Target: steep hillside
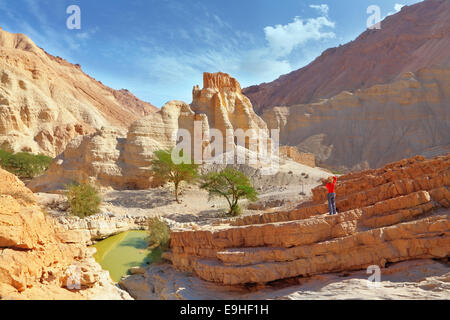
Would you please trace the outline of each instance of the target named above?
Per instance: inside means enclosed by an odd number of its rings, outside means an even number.
[[[371,87],[376,84],[387,83],[397,79],[407,72],[414,72],[425,67],[450,67],[450,0],[427,0],[412,6],[406,6],[398,13],[388,17],[382,21],[380,30],[368,30],[363,33],[355,40],[345,45],[329,49],[308,66],[281,77],[275,81],[244,89],[244,94],[248,96],[252,102],[257,113],[262,113],[264,109],[269,109],[275,106],[287,106],[315,102],[323,98],[329,98],[345,90],[353,90]]]
[[[313,153],[319,165],[336,169],[341,171],[380,167],[390,162],[420,154],[431,155],[431,156],[448,153],[446,146],[450,145],[450,68],[439,68],[437,69],[422,69],[415,73],[406,73],[399,79],[393,82],[351,92],[346,91],[329,99],[325,99],[319,102],[288,107],[278,107],[264,111],[263,118],[270,129],[280,128],[280,144],[297,146],[300,151]]]
[[[84,73],[79,65],[72,64],[59,57],[54,57],[35,45],[28,37],[22,34],[13,34],[0,29],[0,147],[12,151],[26,151],[54,156],[62,152],[69,141],[75,136],[92,132],[104,126],[115,126],[124,129],[136,120],[157,110],[153,105],[139,100],[126,90],[117,91],[105,86]]]

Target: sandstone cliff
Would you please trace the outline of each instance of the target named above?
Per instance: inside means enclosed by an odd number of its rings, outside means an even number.
[[[372,87],[373,85],[387,83],[400,79],[405,72],[414,72],[425,67],[450,67],[450,2],[446,0],[426,0],[415,5],[403,7],[399,13],[389,16],[381,22],[381,30],[367,30],[356,39],[344,45],[327,50],[313,62],[305,67],[286,75],[270,83],[266,83],[244,89],[244,94],[248,96],[252,102],[256,111],[261,114],[264,109],[269,109],[275,106],[286,106],[316,102],[320,99],[333,97],[343,91],[354,90]]]
[[[211,74],[205,73],[203,90],[195,87],[193,92],[194,96],[192,106],[180,101],[169,101],[161,110],[134,122],[129,128],[126,134],[110,128],[103,128],[92,134],[78,137],[69,143],[65,151],[57,157],[44,175],[33,180],[28,186],[34,191],[52,191],[63,188],[67,183],[87,181],[98,184],[103,187],[112,187],[116,189],[143,189],[159,185],[159,181],[154,181],[151,169],[151,162],[154,151],[174,147],[177,142],[177,135],[181,129],[185,129],[190,135],[192,139],[196,138],[205,159],[209,159],[214,156],[218,158],[219,154],[211,155],[204,151],[209,150],[210,140],[210,130],[215,129],[224,136],[224,148],[227,143],[226,134],[229,129],[232,135],[237,129],[254,129],[255,134],[250,136],[242,144],[251,142],[258,146],[258,130],[267,131],[267,127],[263,120],[255,114],[249,101],[241,92],[239,83],[233,78],[223,73]],[[231,148],[236,149],[235,141],[231,138]],[[194,122],[197,122],[198,130],[195,130]],[[266,137],[269,149],[270,139]],[[195,146],[191,143],[192,154]]]
[[[191,105],[192,110],[197,113],[206,115],[209,123],[209,127],[219,130],[224,138],[224,140],[229,139],[231,143],[224,142],[223,149],[228,150],[236,143],[233,137],[229,138],[228,136],[233,134],[238,128],[244,131],[251,129],[255,130],[254,134],[248,136],[247,140],[242,142],[242,146],[249,149],[251,144],[257,143],[258,139],[258,130],[266,131],[267,127],[264,121],[254,112],[253,107],[250,101],[242,92],[239,82],[235,79],[226,74],[218,72],[214,74],[204,73],[203,90],[196,86],[193,90],[193,101]]]
[[[79,65],[74,65],[59,57],[54,57],[35,45],[28,37],[22,34],[12,34],[0,28],[0,147],[10,151],[27,151],[55,156],[62,152],[67,144],[76,136],[91,133],[103,126],[114,126],[126,128],[134,121],[155,111],[157,108],[148,103],[141,101],[126,90],[115,91],[83,73]]]
[[[280,144],[285,145],[297,146],[300,151],[314,153],[319,165],[335,168],[339,170],[375,168],[400,159],[424,153],[432,147],[444,150],[450,143],[450,110],[448,106],[450,99],[450,68],[425,68],[413,73],[406,73],[399,79],[390,83],[377,85],[353,92],[345,91],[329,99],[324,99],[320,102],[286,107],[277,107],[264,112],[263,117],[270,129],[280,128]]]
[[[102,298],[120,299],[130,297],[125,293],[115,288],[107,272],[101,270],[92,257],[93,251],[84,245],[91,238],[82,232],[75,230],[66,230],[43,212],[36,204],[33,193],[15,176],[0,169],[0,299],[65,299]],[[70,284],[80,284],[79,290],[68,290],[67,288],[73,289]]]
[[[420,156],[391,164],[381,169],[350,174],[339,178],[337,188],[337,206],[339,214],[331,216],[327,213],[326,190],[323,185],[313,190],[313,201],[300,205],[295,211],[267,213],[242,217],[213,226],[174,229],[171,233],[171,252],[165,255],[178,270],[191,272],[203,279],[229,285],[252,283],[264,283],[287,278],[333,272],[364,269],[371,265],[378,265],[381,269],[388,263],[413,259],[444,258],[450,256],[450,221],[449,217],[450,197],[450,156],[440,157],[428,160]]]

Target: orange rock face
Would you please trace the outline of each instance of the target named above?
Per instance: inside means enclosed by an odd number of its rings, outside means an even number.
[[[87,239],[83,239],[81,234],[75,232],[64,230],[54,223],[52,218],[45,215],[36,204],[33,194],[15,176],[0,169],[0,298],[5,299],[11,298],[16,299],[28,298],[40,299],[55,298],[45,295],[45,291],[60,290],[59,294],[66,293],[66,298],[77,298],[61,288],[66,285],[68,267],[88,257],[87,248],[83,245]],[[81,285],[93,285],[83,278],[96,278],[92,273],[81,271]],[[33,288],[39,288],[40,296],[29,295],[27,291]]]
[[[206,115],[209,124],[209,128],[219,130],[222,134],[224,142],[223,147],[223,151],[231,151],[235,144],[239,144],[249,149],[251,145],[258,145],[260,131],[264,131],[268,135],[266,123],[254,112],[253,107],[249,99],[242,93],[240,85],[238,81],[227,74],[219,72],[217,73],[204,73],[203,86],[202,90],[198,85],[193,88],[193,100],[190,106],[193,111],[198,114]],[[249,134],[243,142],[235,141],[233,135],[238,129]],[[249,129],[254,131],[247,132]]]
[[[446,258],[450,253],[450,222],[449,215],[450,193],[448,189],[450,182],[450,155],[427,160],[421,156],[391,164],[381,169],[362,172],[339,177],[337,187],[337,215],[329,216],[324,185],[314,189],[313,201],[300,205],[295,211],[268,213],[237,218],[222,225],[203,227],[197,230],[182,229],[171,231],[171,252],[166,255],[177,269],[190,271],[205,280],[228,284],[262,283],[292,277],[360,269],[373,265],[383,267],[388,262],[427,258]]]

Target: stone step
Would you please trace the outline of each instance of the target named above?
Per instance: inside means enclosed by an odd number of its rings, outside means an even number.
[[[406,168],[401,168],[390,170],[384,172],[379,169],[371,174],[359,174],[351,179],[345,179],[345,176],[338,179],[337,188],[337,195],[340,197],[344,197],[354,193],[363,192],[387,183],[396,181],[397,180],[417,180],[420,178],[432,178],[444,174],[448,176],[449,174],[450,162],[450,155],[445,157],[445,161],[439,161],[439,159],[428,160],[423,162],[419,162]],[[327,190],[325,186],[320,186],[312,190],[314,202],[319,203],[327,200]]]
[[[248,257],[249,261],[267,260],[267,262],[236,266],[223,264],[220,260],[204,259],[199,259],[191,263],[192,271],[204,280],[222,283],[226,285],[233,285],[249,283],[265,283],[276,280],[299,276],[310,276],[316,274],[366,268],[370,265],[378,265],[382,268],[386,262],[396,262],[410,259],[427,258],[445,258],[450,251],[450,220],[447,214],[384,228],[358,233],[347,238],[343,241],[331,241],[303,248],[279,249],[278,253],[264,249],[255,249],[252,260]],[[272,257],[286,260],[281,262],[271,262]],[[221,258],[226,259],[224,253]],[[239,262],[238,258],[234,260]]]
[[[338,248],[339,250],[344,249],[350,246],[351,242],[348,241],[347,237],[353,237],[353,235],[349,235],[341,238],[327,240],[309,245],[288,248],[276,247],[263,247],[251,248],[247,247],[239,248],[232,248],[224,250],[220,250],[216,252],[216,257],[227,265],[246,265],[264,262],[273,261],[281,262],[284,261],[289,261],[301,258],[306,258],[317,255],[321,255],[328,252],[333,252]],[[433,202],[429,202],[410,209],[396,211],[388,215],[371,217],[371,218],[362,222],[364,226],[370,225],[371,229],[386,227],[401,223],[407,222],[431,211],[434,207]],[[370,240],[365,239],[367,230],[357,228],[360,230],[365,230],[354,233],[359,237],[361,244],[370,244]],[[207,257],[213,258],[212,255]],[[339,246],[335,245],[339,242]]]
[[[324,203],[320,204],[315,204],[298,208],[294,210],[288,211],[274,212],[251,215],[246,216],[234,219],[229,225],[236,226],[240,226],[281,222],[299,220],[310,218],[310,217],[327,213],[329,212],[328,205],[329,204]]]
[[[374,188],[349,195],[341,199],[337,198],[336,204],[338,212],[343,212],[372,205],[376,203],[397,197],[401,195],[405,195],[422,190],[431,190],[439,187],[443,185],[450,185],[450,170],[447,170],[447,173],[443,175],[437,175],[432,178],[424,176],[414,180],[410,179],[400,180],[384,184]],[[299,220],[306,219],[318,215],[328,213],[328,203],[313,204],[290,211],[272,212],[246,216],[234,219],[230,224],[234,226],[240,226]]]
[[[412,208],[430,202],[431,198],[427,191],[421,191],[381,202],[365,208],[352,210],[335,215],[324,215],[302,220],[233,227],[223,227],[210,230],[180,230],[171,232],[171,247],[180,247],[193,253],[197,253],[202,249],[217,249],[241,247],[259,247],[268,246],[291,247],[309,244],[349,235],[356,232],[362,221],[371,217],[398,210]],[[371,222],[375,224],[380,222]]]

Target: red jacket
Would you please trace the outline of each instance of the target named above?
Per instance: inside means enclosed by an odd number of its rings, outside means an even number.
[[[328,190],[328,193],[335,193],[335,187],[337,179],[336,177],[333,177],[333,182],[331,183],[327,183],[326,186]]]

